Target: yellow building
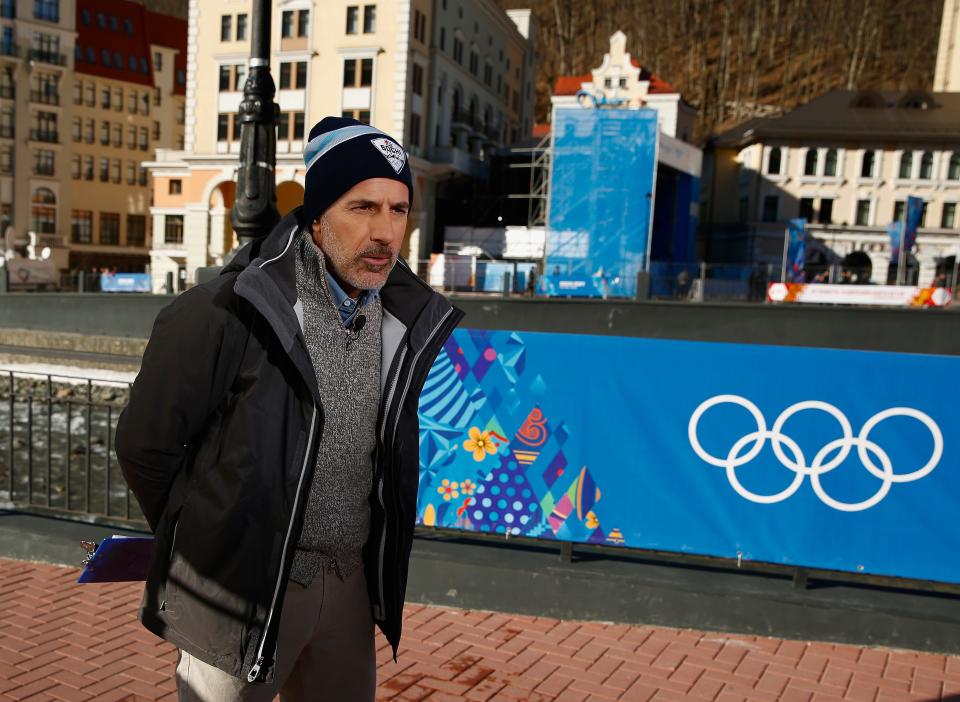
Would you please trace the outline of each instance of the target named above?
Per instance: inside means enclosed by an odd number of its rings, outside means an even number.
[[[409,153],[415,181],[415,200],[404,254],[411,258],[423,258],[430,252],[436,182],[450,177],[484,175],[486,158],[495,148],[528,136],[532,128],[536,20],[528,10],[503,11],[491,0],[390,0],[377,2],[353,0],[284,0],[273,5],[271,69],[281,115],[278,131],[276,179],[278,207],[282,215],[303,200],[302,146],[311,126],[326,115],[353,116],[397,137]],[[153,229],[155,233],[151,262],[155,290],[161,290],[169,272],[192,283],[198,267],[219,264],[236,242],[228,219],[234,198],[240,130],[236,116],[241,101],[249,52],[250,2],[242,0],[190,0],[185,149],[181,151],[160,150],[149,167],[154,176]]]
[[[149,263],[151,187],[141,162],[152,159],[155,148],[183,148],[187,22],[155,13],[130,0],[0,0],[0,224],[5,234],[12,224],[14,243],[22,247],[35,232],[38,252],[47,247],[60,271],[105,269],[142,272]]]

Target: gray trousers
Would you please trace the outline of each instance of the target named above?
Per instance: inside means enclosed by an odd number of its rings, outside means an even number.
[[[201,661],[182,650],[176,670],[177,691],[181,702],[271,702],[278,692],[282,702],[372,702],[375,696],[376,678],[376,661],[373,623],[362,567],[343,582],[329,571],[320,571],[308,589],[289,580],[281,616],[274,682],[250,684]]]

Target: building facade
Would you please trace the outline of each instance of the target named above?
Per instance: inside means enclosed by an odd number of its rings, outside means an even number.
[[[58,270],[114,269],[140,272],[149,264],[149,207],[152,194],[142,162],[151,158],[155,148],[182,145],[185,77],[186,22],[152,12],[129,0],[33,0],[8,0],[0,3],[0,217],[5,232],[12,225],[14,242],[21,247],[32,232],[36,234],[37,251],[48,247]]]
[[[779,270],[787,219],[802,217],[809,221],[808,229],[831,262],[853,255],[869,259],[872,282],[886,282],[890,256],[887,223],[901,220],[907,196],[922,197],[926,208],[914,251],[921,283],[930,283],[939,262],[955,254],[960,238],[960,93],[903,92],[899,93],[832,91],[778,118],[755,118],[715,138],[707,149],[701,207],[709,239],[708,258],[714,262],[771,263]]]
[[[311,125],[328,115],[343,115],[367,122],[397,138],[409,153],[415,184],[414,204],[403,253],[414,260],[429,251],[433,225],[433,203],[437,181],[451,176],[482,175],[486,152],[526,133],[532,128],[535,20],[528,11],[503,12],[490,0],[392,0],[379,2],[284,0],[273,4],[271,73],[276,84],[280,118],[277,130],[277,205],[282,215],[303,201],[302,148]],[[240,126],[236,117],[242,98],[249,52],[250,3],[243,0],[190,0],[185,143],[182,150],[161,150],[149,166],[154,176],[153,228],[156,234],[150,256],[155,288],[159,290],[169,271],[192,283],[197,268],[219,264],[236,243],[228,217],[234,198]]]

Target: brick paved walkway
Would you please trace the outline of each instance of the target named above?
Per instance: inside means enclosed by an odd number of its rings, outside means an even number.
[[[404,640],[399,664],[393,663],[385,643],[380,639],[378,699],[446,701],[467,700],[581,701],[712,700],[857,701],[960,700],[960,657],[652,627],[566,621],[413,605],[407,608]],[[176,699],[170,677],[176,656],[172,647],[145,631],[134,618],[141,590],[140,584],[76,585],[77,569],[0,559],[0,700],[140,702]]]

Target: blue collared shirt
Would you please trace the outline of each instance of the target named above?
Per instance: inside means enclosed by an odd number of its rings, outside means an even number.
[[[375,300],[379,294],[378,289],[364,290],[358,300],[351,299],[330,272],[325,270],[325,276],[334,304],[339,312],[345,328],[350,326],[361,309]]]

